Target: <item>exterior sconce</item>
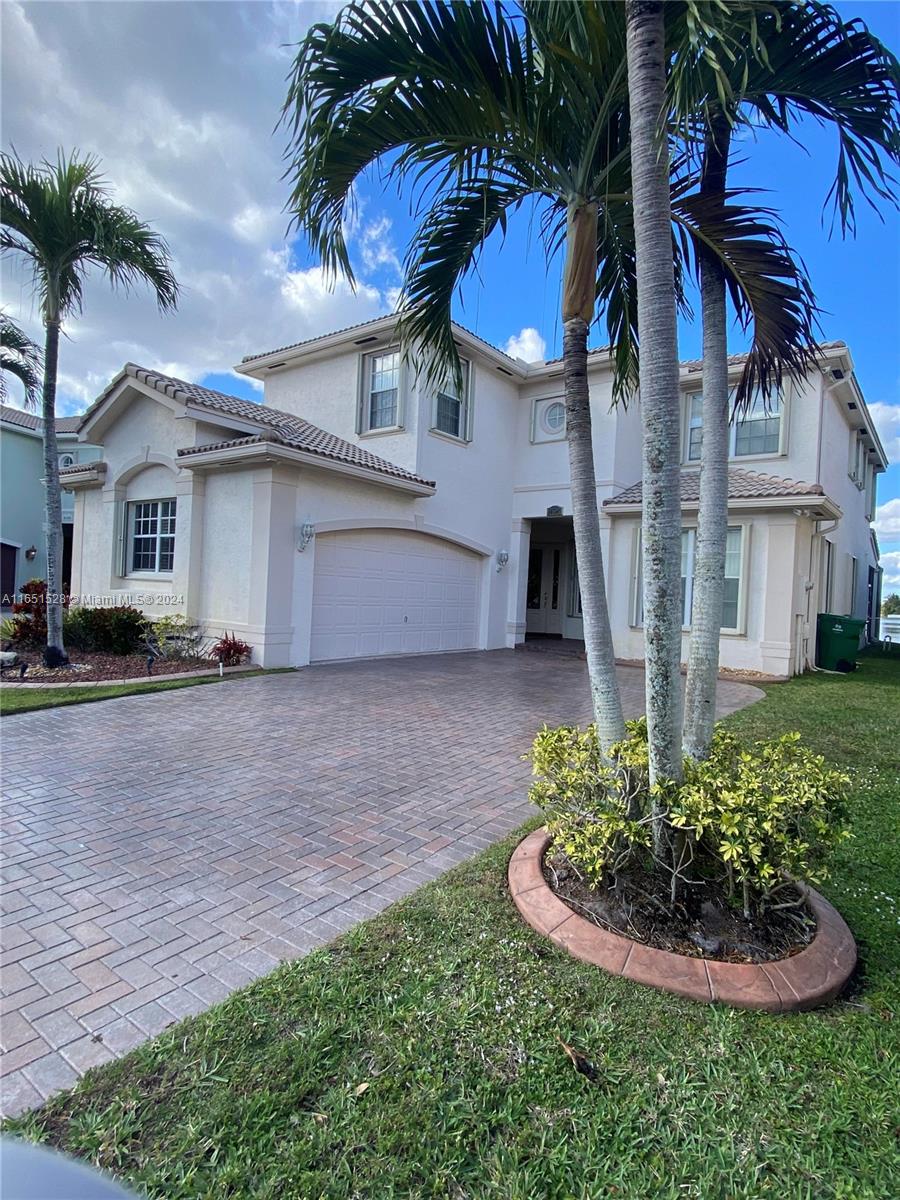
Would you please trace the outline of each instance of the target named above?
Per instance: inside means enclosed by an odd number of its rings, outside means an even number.
[[[505,550],[500,550],[496,552],[497,570],[498,573],[502,571],[509,561],[509,552]]]
[[[35,545],[31,545],[28,549],[25,550],[25,557],[27,561],[32,562],[36,558],[37,554],[37,549]]]
[[[297,544],[297,551],[301,553],[304,551],[314,536],[315,530],[312,523],[307,522],[303,524],[298,533]]]

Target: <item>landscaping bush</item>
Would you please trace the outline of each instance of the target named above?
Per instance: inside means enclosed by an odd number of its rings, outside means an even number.
[[[147,625],[146,619],[140,610],[128,605],[112,607],[77,607],[69,610],[64,617],[64,642],[79,650],[120,655],[133,654],[142,649]]]
[[[646,720],[628,723],[628,738],[613,749],[611,764],[601,760],[594,728],[544,728],[536,738],[531,757],[538,780],[531,788],[531,800],[545,811],[547,827],[557,845],[592,887],[609,880],[636,859],[648,862],[651,853],[650,808],[655,795],[663,799],[672,825],[688,837],[692,877],[725,881],[729,894],[740,896],[746,916],[752,907],[762,913],[795,879],[817,884],[827,877],[826,855],[850,835],[843,824],[844,800],[850,777],[827,766],[825,759],[802,746],[798,733],[748,744],[722,729],[716,730],[709,759],[699,762],[685,758],[683,783],[679,787],[650,788]]]
[[[20,599],[12,604],[12,616],[8,639],[15,647],[39,647],[45,645],[47,638],[46,605],[47,583],[37,578],[24,582],[20,590]],[[68,606],[69,598],[64,596],[64,606]]]
[[[204,631],[198,625],[190,623],[183,614],[173,614],[148,623],[146,634],[146,646],[155,657],[171,660],[177,660],[200,657]]]
[[[210,658],[222,663],[223,666],[237,666],[249,659],[252,650],[251,646],[234,635],[226,633],[212,648],[210,652]]]

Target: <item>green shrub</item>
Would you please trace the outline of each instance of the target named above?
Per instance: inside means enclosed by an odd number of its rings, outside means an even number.
[[[747,745],[723,729],[716,730],[709,759],[698,763],[685,758],[683,783],[679,787],[650,788],[646,721],[628,723],[628,738],[613,749],[610,763],[601,759],[594,728],[542,728],[530,753],[536,779],[529,796],[545,813],[548,832],[593,887],[637,859],[650,863],[650,811],[653,798],[663,799],[672,826],[689,838],[693,876],[726,879],[732,892],[740,892],[746,912],[752,902],[763,909],[781,889],[795,879],[819,884],[827,875],[826,856],[835,845],[850,836],[843,824],[844,800],[850,777],[827,766],[824,759],[801,746],[799,733]]]
[[[148,624],[146,638],[147,645],[156,656],[166,659],[179,659],[201,657],[203,634],[201,628],[189,622],[183,614],[173,614],[155,620]]]
[[[69,610],[64,619],[64,641],[78,650],[125,655],[136,653],[143,647],[147,621],[142,612],[132,606],[124,605],[113,607],[79,607]]]

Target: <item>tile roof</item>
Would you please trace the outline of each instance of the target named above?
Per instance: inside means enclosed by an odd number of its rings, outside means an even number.
[[[418,476],[292,414],[153,371],[128,363],[123,373],[178,401],[209,410],[212,415],[230,416],[251,422],[267,430],[265,434],[245,435],[201,446],[183,448],[177,453],[181,458],[204,451],[234,447],[246,444],[272,442],[353,466],[432,487],[434,483]]]
[[[732,500],[824,496],[822,485],[789,479],[735,467],[728,469],[728,497]],[[697,503],[699,499],[699,488],[700,472],[696,470],[687,470],[682,472],[680,479],[682,503]],[[604,506],[631,505],[640,504],[642,499],[642,486],[639,482],[603,502]]]
[[[389,316],[398,314],[385,314],[385,315],[329,332],[291,344],[262,352],[244,356],[241,361],[242,365],[251,363],[278,353],[292,351],[338,335],[365,328],[383,321]],[[487,347],[491,350],[512,362],[518,365],[519,361],[465,326],[454,320],[451,326],[461,330]]]
[[[819,343],[817,347],[818,351],[826,351],[846,348],[846,342],[838,340],[834,341]],[[680,361],[680,367],[693,372],[702,369],[702,359]],[[730,366],[735,366],[746,362],[749,356],[747,352],[729,355],[727,361]]]
[[[106,472],[108,464],[102,460],[91,460],[93,461],[82,463],[77,463],[70,466],[59,469],[59,475],[61,479],[68,475],[76,475],[84,472],[97,471]]]
[[[42,418],[37,414],[28,412],[5,404],[0,407],[0,415],[4,422],[34,431],[39,431],[42,424]],[[80,416],[72,417],[57,418],[55,423],[57,433],[63,433],[76,432],[82,419]]]

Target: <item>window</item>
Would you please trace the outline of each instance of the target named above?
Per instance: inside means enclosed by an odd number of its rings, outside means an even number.
[[[729,457],[755,456],[776,454],[780,452],[783,403],[780,398],[772,401],[766,406],[758,394],[744,414],[731,422],[729,444]],[[699,461],[702,447],[702,393],[695,393],[688,397],[685,459],[689,461]]]
[[[135,502],[129,505],[129,549],[127,568],[131,572],[171,573],[173,569],[176,519],[176,499],[171,499]]]
[[[436,395],[433,429],[461,440],[469,440],[469,386],[470,368],[468,362],[462,361],[462,391],[458,394],[451,382]]]
[[[75,462],[73,455],[67,453],[59,455],[59,466],[61,469],[73,466]]]
[[[362,432],[395,427],[399,425],[400,363],[400,354],[398,350],[391,350],[370,355],[364,359],[364,383]]]
[[[856,597],[858,582],[858,560],[855,556],[850,556],[849,570],[850,588],[848,607],[847,609],[848,615],[853,616],[856,606]]]
[[[721,628],[726,631],[739,632],[741,625],[742,571],[744,552],[743,526],[734,526],[727,529],[723,605]],[[696,547],[696,530],[692,528],[681,531],[681,587],[682,627],[687,630],[691,627],[694,593],[694,574]],[[643,624],[641,563],[640,548],[638,543],[636,556],[635,625]]]
[[[566,416],[565,402],[560,398],[556,397],[545,399],[539,399],[534,402],[532,422],[532,442],[544,442],[561,440],[565,436]]]
[[[860,490],[864,489],[866,485],[867,453],[863,437],[851,430],[850,458],[847,472]]]
[[[568,616],[574,618],[582,618],[583,613],[582,606],[582,601],[575,548],[571,547],[571,570],[569,594]]]

